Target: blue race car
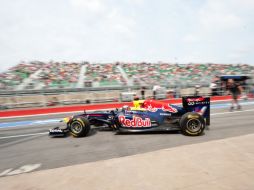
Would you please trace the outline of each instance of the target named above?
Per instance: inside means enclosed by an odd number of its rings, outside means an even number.
[[[67,124],[66,128],[62,129],[58,127],[49,130],[49,136],[64,136],[70,132],[75,137],[80,137],[87,136],[91,129],[91,127],[100,128],[105,128],[110,129],[119,133],[124,132],[144,132],[159,131],[180,130],[184,135],[195,136],[202,134],[206,126],[210,125],[210,97],[198,97],[182,97],[182,106],[178,106],[154,100],[141,100],[134,102],[134,107],[124,106],[120,109],[109,111],[97,111],[89,113],[83,112],[85,113],[65,118],[63,121]]]

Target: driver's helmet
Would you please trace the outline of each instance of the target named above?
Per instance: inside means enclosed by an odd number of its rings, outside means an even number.
[[[126,105],[125,104],[122,108],[122,111],[131,111],[131,110],[130,106]]]
[[[144,100],[134,100],[133,103],[134,107],[137,108],[144,108]]]

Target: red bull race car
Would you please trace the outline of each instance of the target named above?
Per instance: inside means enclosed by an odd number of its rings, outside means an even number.
[[[126,132],[144,132],[159,131],[180,130],[184,135],[193,136],[197,136],[202,134],[206,126],[210,125],[210,97],[182,97],[182,105],[178,106],[155,100],[138,100],[133,102],[134,107],[124,106],[120,109],[108,111],[98,111],[87,113],[80,114],[65,118],[63,120],[66,124],[66,128],[62,129],[58,127],[49,130],[49,135],[54,137],[57,136],[65,136],[69,133],[76,137],[83,137],[88,135],[92,127],[95,128],[105,128],[110,129],[119,133]]]

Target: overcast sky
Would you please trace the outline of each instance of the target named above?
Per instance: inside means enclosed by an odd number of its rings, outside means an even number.
[[[192,62],[243,63],[254,64],[254,0],[0,0],[0,57],[1,71],[18,63],[22,60],[28,61],[33,60],[79,61],[84,60],[95,62],[132,61],[149,61],[153,62],[164,61],[184,63]]]

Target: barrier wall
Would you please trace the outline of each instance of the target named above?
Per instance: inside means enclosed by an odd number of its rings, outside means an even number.
[[[7,97],[0,96],[0,109],[16,109],[21,108],[42,107],[46,107],[50,105],[64,105],[83,104],[88,102],[93,103],[98,103],[113,102],[120,101],[120,95],[122,91],[117,90],[113,91],[89,91],[79,92],[59,93],[48,95],[50,94],[23,95],[19,95],[5,96]],[[195,88],[188,88],[184,89],[181,89],[177,96],[195,95]],[[210,89],[205,87],[200,88],[199,95],[210,95]],[[144,96],[149,97],[153,96],[153,90],[146,90]],[[140,90],[139,91],[135,91],[139,97],[141,97]],[[165,94],[168,98],[174,96],[172,95],[170,96]]]

